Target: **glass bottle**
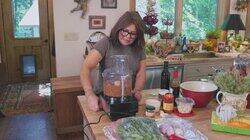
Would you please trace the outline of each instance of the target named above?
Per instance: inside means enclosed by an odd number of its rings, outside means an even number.
[[[168,70],[168,61],[164,61],[164,66],[163,70],[161,74],[161,89],[165,89],[169,90],[170,75],[170,74]]]
[[[173,76],[171,83],[171,87],[173,90],[174,101],[175,101],[175,99],[179,97],[180,85],[179,74],[178,67],[174,67]],[[174,102],[174,107],[175,105],[176,107],[176,102]]]

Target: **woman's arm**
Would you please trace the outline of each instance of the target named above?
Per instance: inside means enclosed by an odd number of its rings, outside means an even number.
[[[101,55],[97,50],[93,49],[94,50],[91,50],[89,54],[86,58],[82,65],[81,71],[80,73],[80,77],[81,83],[88,101],[89,108],[94,111],[98,111],[99,108],[98,103],[98,98],[95,94],[92,87],[91,71],[94,69],[101,60],[102,59]]]
[[[146,79],[146,60],[141,60],[143,61],[140,61],[138,72],[137,71],[135,82],[135,86],[134,90],[135,92],[135,96],[138,100],[138,102],[141,98],[141,92],[144,86]]]

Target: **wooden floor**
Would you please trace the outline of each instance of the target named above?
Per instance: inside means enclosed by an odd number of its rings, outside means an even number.
[[[0,140],[83,140],[83,135],[80,133],[74,133],[63,135],[56,135],[54,122],[53,119],[53,113],[35,113],[33,114],[21,115],[10,117],[0,118]]]

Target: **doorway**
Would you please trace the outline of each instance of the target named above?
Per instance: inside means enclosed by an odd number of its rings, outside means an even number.
[[[55,59],[52,54],[53,36],[53,27],[52,4],[52,0],[3,0],[1,2],[0,21],[0,34],[3,35],[2,40],[0,37],[0,43],[1,44],[0,52],[2,60],[1,64],[0,71],[4,71],[5,74],[2,73],[0,75],[5,75],[7,83],[12,83],[32,81],[41,81],[48,80],[55,75]],[[32,71],[32,74],[27,74],[22,70],[28,70]],[[25,62],[30,62],[28,66]],[[31,67],[30,63],[35,64]],[[1,29],[2,24],[2,31]]]

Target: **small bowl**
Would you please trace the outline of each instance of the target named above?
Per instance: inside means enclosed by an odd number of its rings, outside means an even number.
[[[175,103],[176,101],[178,111],[179,113],[184,114],[191,113],[193,106],[195,103],[193,99],[188,97],[178,97],[180,98],[176,98]]]
[[[159,100],[155,99],[146,99],[146,106],[154,106],[155,108],[155,112],[158,112],[160,109],[161,102]]]

